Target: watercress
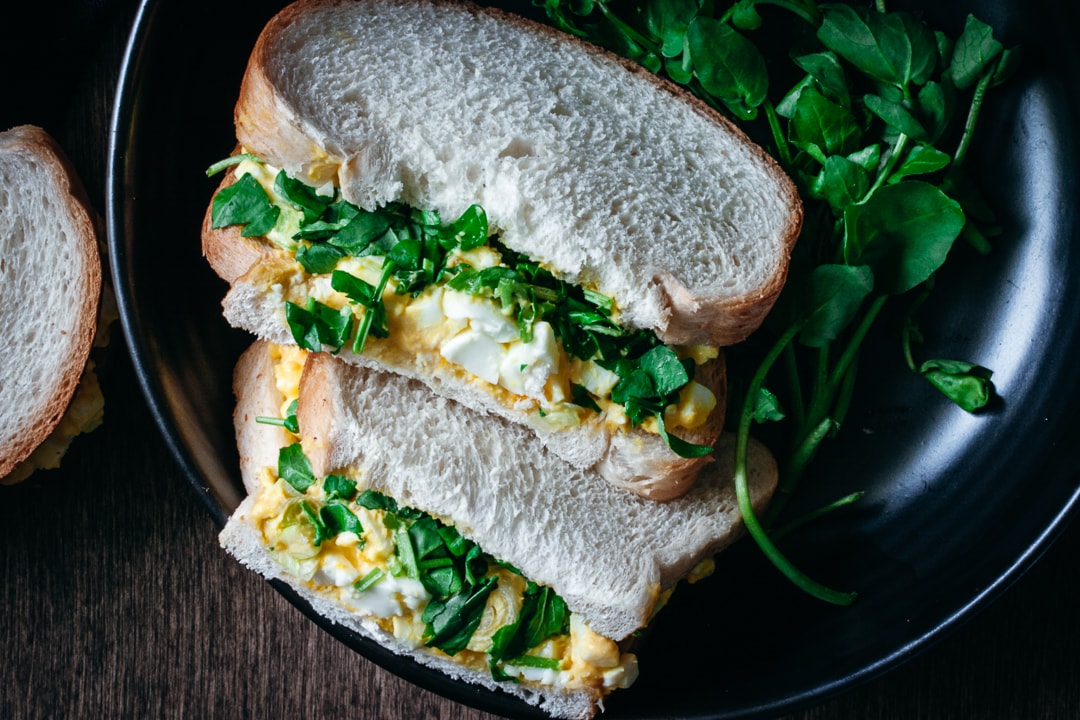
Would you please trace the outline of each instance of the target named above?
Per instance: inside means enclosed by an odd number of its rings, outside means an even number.
[[[994,38],[992,28],[970,15],[957,38],[934,29],[910,13],[887,10],[885,0],[877,0],[873,8],[811,0],[740,0],[720,4],[695,0],[655,0],[619,4],[596,0],[534,0],[555,26],[605,46],[682,85],[759,136],[798,185],[807,217],[785,289],[763,330],[730,368],[745,375],[742,401],[733,397],[738,436],[735,477],[741,511],[752,536],[772,562],[796,584],[826,601],[850,604],[856,594],[832,590],[805,576],[787,560],[774,543],[776,522],[820,444],[843,423],[854,386],[863,340],[887,303],[921,305],[959,238],[979,252],[988,252],[994,219],[962,168],[986,94],[1012,74],[1019,54]],[[979,412],[995,397],[990,370],[973,363],[955,360],[914,361],[910,342],[920,337],[910,308],[901,343],[907,366],[966,411]],[[766,517],[759,521],[750,504],[746,475],[746,446],[754,422],[782,422],[781,482]]]

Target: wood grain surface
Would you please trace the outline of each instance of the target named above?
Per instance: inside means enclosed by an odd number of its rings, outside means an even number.
[[[103,428],[75,442],[61,470],[40,473],[22,486],[0,489],[0,718],[380,718],[388,720],[431,718],[478,720],[492,717],[421,690],[361,658],[307,620],[267,584],[225,556],[216,543],[216,527],[175,466],[143,401],[118,328],[114,328],[113,352],[102,372],[108,412]],[[911,662],[840,697],[787,717],[800,720],[945,719],[1051,719],[1080,717],[1080,528],[1073,527],[1024,578],[986,611]],[[82,14],[49,31],[62,40],[63,58],[52,57],[53,49],[22,37],[0,49],[6,67],[21,67],[23,73],[0,102],[0,128],[29,121],[45,126],[69,150],[100,212],[104,210],[104,179],[108,121],[118,64],[135,4],[129,0],[77,4]],[[16,23],[0,9],[0,28],[37,27]]]

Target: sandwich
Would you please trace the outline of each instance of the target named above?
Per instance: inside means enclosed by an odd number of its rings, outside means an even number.
[[[8,338],[0,358],[0,404],[5,409],[0,418],[0,484],[16,484],[38,470],[58,467],[73,437],[101,425],[104,405],[91,354],[98,333],[103,283],[99,248],[98,219],[67,156],[51,136],[40,127],[24,125],[0,133],[0,283]]]
[[[722,348],[742,340],[762,322],[786,280],[790,251],[803,222],[796,188],[769,156],[726,119],[681,90],[602,50],[538,24],[493,9],[423,0],[302,0],[287,7],[264,28],[249,59],[235,110],[237,145],[203,221],[203,252],[229,287],[222,302],[227,321],[267,341],[335,355],[349,364],[395,372],[469,408],[526,426],[563,460],[645,497],[666,501],[684,494],[712,458],[723,427],[726,385]]]
[[[678,499],[660,504],[620,490],[590,471],[578,469],[549,451],[535,433],[522,425],[482,415],[432,392],[419,381],[349,364],[331,355],[257,341],[240,357],[234,373],[236,435],[246,496],[220,534],[221,545],[247,567],[291,586],[314,611],[396,652],[457,679],[515,695],[559,718],[591,718],[608,693],[631,684],[639,671],[632,644],[682,579],[697,579],[711,571],[711,557],[739,536],[741,523],[732,481],[733,444],[725,433],[694,487]],[[776,486],[776,464],[764,446],[750,443],[749,485],[754,504],[762,508]]]

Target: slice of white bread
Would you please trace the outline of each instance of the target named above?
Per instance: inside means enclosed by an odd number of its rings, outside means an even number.
[[[506,13],[465,4],[419,0],[302,0],[285,9],[264,28],[251,55],[235,110],[237,142],[273,165],[316,185],[335,179],[346,199],[368,208],[398,200],[454,219],[475,202],[483,206],[504,244],[539,261],[561,277],[614,297],[627,325],[654,330],[666,343],[722,346],[741,341],[760,324],[785,282],[790,250],[802,225],[802,208],[795,186],[776,163],[728,120],[682,90],[609,53],[553,29]]]
[[[732,480],[733,447],[726,435],[713,463],[686,497],[667,503],[652,503],[619,491],[594,475],[577,471],[545,450],[532,434],[518,426],[483,417],[431,393],[422,385],[394,375],[355,368],[325,355],[311,354],[300,383],[299,421],[305,449],[318,475],[349,466],[369,487],[449,522],[488,553],[519,568],[526,577],[553,588],[599,634],[622,640],[648,622],[662,595],[701,562],[739,537],[741,527]],[[589,692],[543,692],[494,680],[486,673],[466,669],[427,649],[406,647],[369,620],[349,612],[288,575],[269,557],[249,519],[255,497],[253,493],[238,508],[221,534],[221,544],[244,564],[266,576],[288,582],[322,616],[454,677],[516,694],[558,717],[590,717],[599,698]],[[287,438],[279,427],[254,423],[254,417],[278,414],[283,396],[274,389],[270,347],[257,341],[242,357],[233,376],[237,396],[236,429],[245,486],[250,494],[258,490],[257,468],[276,465],[278,449]],[[750,491],[759,510],[769,498],[776,484],[776,465],[766,448],[752,442],[750,456]]]
[[[94,214],[82,185],[64,151],[43,129],[33,126],[19,126],[0,133],[0,292],[6,337],[4,350],[0,355],[0,441],[0,482],[11,482],[28,474],[19,467],[60,425],[84,374],[95,334],[102,276]],[[54,462],[56,453],[50,448],[48,462]],[[56,448],[62,452],[70,435]]]

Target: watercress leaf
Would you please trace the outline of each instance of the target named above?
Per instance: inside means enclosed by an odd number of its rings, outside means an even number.
[[[302,211],[305,223],[313,222],[321,216],[323,212],[333,201],[332,197],[317,194],[315,189],[299,180],[288,176],[282,169],[275,178],[274,186],[276,191],[298,210]]]
[[[493,575],[485,579],[479,584],[463,592],[457,593],[444,602],[437,600],[430,601],[423,613],[423,619],[427,626],[425,645],[435,647],[452,656],[464,649],[481,621],[487,598],[497,585],[497,576]]]
[[[566,632],[569,621],[569,614],[567,606],[561,597],[550,588],[545,586],[539,589],[536,604],[532,614],[527,623],[524,646],[525,650],[536,647],[549,638]]]
[[[278,476],[298,492],[303,493],[316,481],[310,462],[304,453],[301,444],[297,442],[281,448],[278,455]]]
[[[345,255],[342,250],[326,242],[317,242],[309,244],[300,244],[297,248],[295,255],[296,260],[301,264],[308,273],[315,275],[329,273],[335,268],[338,262]]]
[[[711,446],[693,444],[668,433],[663,417],[662,411],[656,414],[657,422],[658,432],[670,449],[682,458],[697,458],[706,456],[714,450]]]
[[[319,511],[320,518],[326,529],[327,537],[332,538],[343,532],[349,532],[360,536],[363,532],[362,525],[354,513],[348,509],[346,505],[340,502],[332,502],[323,506]]]
[[[632,399],[654,398],[658,395],[653,380],[649,373],[639,368],[619,380],[612,389],[611,393],[612,401],[618,404],[625,405]]]
[[[639,359],[640,368],[648,373],[652,380],[658,395],[664,397],[673,392],[677,391],[688,383],[690,378],[685,367],[672,349],[663,345],[658,345],[642,355]]]
[[[409,533],[418,561],[435,556],[446,556],[447,552],[442,537],[439,533],[439,525],[430,515],[419,519],[410,526]]]
[[[808,153],[821,163],[830,155],[845,155],[861,148],[862,131],[856,118],[850,110],[830,100],[814,87],[807,87],[800,93],[789,127],[789,139],[792,144]]]
[[[881,146],[875,143],[847,155],[847,159],[857,164],[868,172],[874,172],[877,168],[881,159]]]
[[[423,252],[423,243],[417,239],[412,238],[400,239],[387,254],[388,259],[394,262],[397,267],[405,271],[411,271],[420,270],[422,266]]]
[[[1002,53],[995,68],[991,81],[991,87],[999,85],[1007,80],[1014,75],[1017,69],[1021,65],[1022,52],[1020,48],[1007,48]]]
[[[662,57],[673,58],[682,52],[684,39],[689,23],[696,15],[700,7],[698,0],[652,0],[644,4],[643,13],[644,26],[652,35],[660,40]]]
[[[825,51],[801,56],[794,58],[794,63],[807,72],[816,83],[818,88],[829,97],[844,106],[851,106],[848,82],[844,69],[835,53]]]
[[[947,167],[951,161],[951,156],[928,145],[917,145],[911,150],[897,167],[889,178],[889,182],[894,183],[899,181],[906,177],[936,172]]]
[[[358,255],[365,250],[378,238],[384,235],[390,227],[390,219],[387,214],[379,212],[372,212],[359,210],[328,242],[341,249],[350,255]]]
[[[955,91],[951,85],[930,81],[921,88],[916,97],[917,106],[923,127],[927,130],[929,142],[935,142],[947,131],[955,109]]]
[[[320,546],[323,541],[332,536],[322,519],[321,514],[311,502],[305,499],[300,501],[298,505],[302,515],[307,521],[314,531],[313,544],[316,547]]]
[[[394,513],[397,513],[399,509],[397,502],[392,498],[382,493],[369,489],[365,489],[356,496],[356,504],[362,507],[373,510],[382,510]]]
[[[251,237],[264,235],[272,230],[280,214],[280,208],[272,204],[265,190],[249,173],[245,173],[238,181],[224,188],[215,195],[212,202],[211,219],[212,227],[216,229],[234,225],[244,225],[240,235]]]
[[[890,101],[877,95],[867,94],[863,99],[868,110],[883,121],[891,128],[900,133],[905,134],[917,140],[924,140],[928,138],[928,134],[926,130],[910,111],[900,103]]]
[[[317,352],[321,351],[321,344],[314,314],[303,307],[286,300],[285,307],[285,316],[293,338],[301,348]]]
[[[480,205],[474,204],[469,207],[458,219],[442,231],[442,243],[445,248],[459,247],[463,250],[468,251],[484,245],[488,238],[488,223],[486,213]]]
[[[687,29],[687,39],[694,67],[695,75],[704,89],[723,103],[738,117],[748,120],[756,117],[756,108],[765,100],[768,84],[768,73],[764,58],[755,45],[728,25],[718,20],[704,16],[696,16]]]
[[[810,347],[822,347],[837,337],[849,324],[864,300],[874,287],[874,274],[868,266],[825,264],[816,267],[811,273],[804,289],[804,299],[801,305],[807,312],[799,334],[799,342]]]
[[[776,395],[763,386],[759,388],[753,408],[753,420],[758,423],[771,422],[777,422],[783,420],[786,416]]]
[[[731,21],[734,26],[741,30],[757,30],[762,24],[762,18],[756,9],[756,5],[759,0],[738,0],[731,10]]]
[[[923,362],[919,371],[922,376],[960,407],[969,412],[975,412],[986,407],[990,401],[995,391],[991,380],[992,372],[987,368],[963,361],[936,359]]]
[[[376,303],[375,293],[376,288],[368,282],[345,271],[334,270],[331,276],[331,286],[335,291],[343,293],[352,301],[370,308]]]
[[[691,82],[693,78],[693,68],[689,53],[690,52],[686,52],[679,57],[665,59],[663,67],[664,71],[671,80],[681,85],[685,85]]]
[[[904,88],[911,83],[921,84],[928,80],[936,67],[938,56],[936,40],[932,31],[910,15],[902,12],[882,13],[870,9],[842,4],[822,5],[823,21],[817,32],[818,38],[825,46],[869,76],[882,82]]]
[[[829,156],[813,187],[814,192],[825,199],[836,214],[841,215],[846,207],[862,200],[870,188],[869,173],[860,165],[842,156]]]
[[[966,220],[960,205],[931,184],[916,180],[910,180],[880,187],[862,204],[849,206],[845,212],[844,256],[849,265],[869,265],[873,270],[877,291],[886,294],[903,293],[924,281],[941,266]]]
[[[988,25],[969,13],[963,31],[954,44],[949,71],[956,88],[965,89],[972,87],[992,64],[1003,50],[1002,44],[993,37],[993,29]]]
[[[323,490],[328,499],[338,499],[349,501],[353,499],[356,495],[356,482],[343,475],[335,474],[329,474],[324,478],[323,485]]]
[[[814,87],[816,82],[812,76],[806,75],[783,96],[777,103],[775,107],[776,113],[781,117],[790,119],[794,116],[798,100],[802,90],[808,87]]]

